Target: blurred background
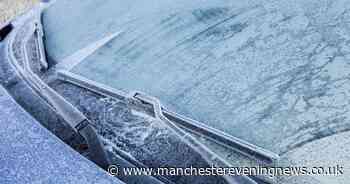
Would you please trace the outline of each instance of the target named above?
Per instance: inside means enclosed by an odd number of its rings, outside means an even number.
[[[0,25],[2,25],[3,24],[17,15],[22,13],[24,12],[33,6],[34,4],[39,2],[39,0],[0,0]]]

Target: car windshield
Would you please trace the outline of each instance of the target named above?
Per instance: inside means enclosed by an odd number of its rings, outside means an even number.
[[[306,4],[300,3],[290,12],[287,7],[265,2],[247,1],[239,3],[227,0],[213,1],[189,0],[141,1],[137,3],[126,1],[110,0],[99,3],[91,0],[70,2],[64,0],[44,12],[44,23],[49,57],[58,63],[62,62],[65,69],[89,79],[125,91],[141,91],[160,99],[165,108],[269,150],[280,153],[307,141],[331,134],[321,128],[332,127],[332,122],[336,123],[337,119],[345,118],[350,106],[345,106],[348,102],[340,99],[350,93],[341,89],[346,83],[345,73],[340,69],[348,67],[344,58],[339,56],[337,45],[344,41],[336,36],[332,27],[318,28],[332,16],[321,15],[316,19],[317,11],[306,14],[308,10],[322,7],[317,2]],[[85,57],[81,61],[68,64],[62,61],[72,59],[76,52]],[[69,14],[57,20],[57,12]],[[78,6],[87,12],[75,12]],[[314,31],[318,29],[325,32]],[[336,67],[338,72],[333,72]],[[321,131],[315,132],[315,128]]]

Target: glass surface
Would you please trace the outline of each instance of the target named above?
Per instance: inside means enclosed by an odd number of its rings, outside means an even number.
[[[346,53],[349,48],[346,35],[349,28],[325,23],[338,20],[339,24],[346,19],[341,18],[340,4],[335,11],[333,6],[315,0],[307,4],[294,1],[289,3],[269,2],[252,4],[232,5],[223,1],[211,3],[187,3],[184,1],[166,2],[155,6],[145,4],[145,11],[126,10],[122,7],[115,12],[120,12],[120,16],[109,17],[118,13],[103,12],[108,19],[94,18],[86,20],[91,27],[85,26],[84,22],[77,27],[79,36],[68,36],[74,40],[58,46],[66,49],[64,45],[73,44],[65,53],[73,53],[90,42],[75,43],[78,39],[95,41],[102,38],[105,34],[122,31],[120,35],[109,42],[72,69],[72,72],[125,91],[138,90],[159,98],[166,108],[269,150],[282,153],[306,143],[347,129],[349,123],[348,119],[350,86],[348,79],[349,66]],[[97,11],[107,10],[110,4],[106,3],[95,9]],[[58,34],[57,40],[70,32]],[[53,51],[52,56],[60,55],[59,51]],[[51,43],[59,43],[53,37]],[[130,7],[137,7],[130,3]],[[91,37],[86,35],[93,33]]]

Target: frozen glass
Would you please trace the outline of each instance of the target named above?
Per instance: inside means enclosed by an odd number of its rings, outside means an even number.
[[[109,14],[117,14],[110,12],[101,12],[107,19],[96,18],[85,20],[97,30],[85,26],[85,22],[78,26],[77,36],[70,35],[73,41],[58,45],[71,53],[85,46],[90,42],[75,43],[79,39],[96,41],[108,34],[121,30],[121,34],[109,42],[72,69],[72,72],[93,80],[125,91],[138,90],[159,98],[166,108],[247,141],[277,153],[283,153],[313,140],[347,130],[350,126],[348,118],[350,114],[349,97],[350,93],[348,53],[350,49],[347,22],[346,5],[339,1],[329,4],[311,0],[306,3],[302,1],[261,1],[261,3],[236,5],[214,1],[193,1],[199,4],[178,1],[179,3],[165,1],[159,6],[144,4],[145,11],[127,11],[111,18]],[[108,3],[102,5],[105,9],[98,7],[95,11],[107,10]],[[63,37],[68,31],[63,30],[57,38]],[[92,31],[96,36],[83,38]],[[53,51],[52,56],[59,55],[59,51]],[[57,43],[54,35],[51,43]],[[114,23],[123,20],[123,25]],[[69,49],[64,47],[72,42]],[[177,5],[173,9],[170,5]]]

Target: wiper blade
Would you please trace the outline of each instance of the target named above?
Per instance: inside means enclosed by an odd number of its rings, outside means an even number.
[[[205,159],[207,163],[215,167],[223,166],[223,165],[227,166],[229,165],[226,160],[222,158],[215,153],[195,138],[193,136],[177,126],[176,124],[171,121],[163,114],[162,105],[158,99],[147,95],[141,92],[136,91],[129,93],[127,99],[130,105],[134,105],[138,102],[149,104],[152,106],[154,117],[162,122],[177,136],[185,143],[193,149]],[[256,182],[246,176],[236,176],[234,177],[226,175],[223,175],[224,179],[231,184],[256,184]]]
[[[157,112],[153,110],[153,116],[158,116],[158,118],[162,117],[164,120],[172,122],[171,127],[176,129],[179,135],[187,139],[188,134],[186,134],[186,131],[192,132],[198,135],[202,136],[231,149],[256,160],[260,163],[264,163],[268,165],[272,165],[278,162],[279,158],[277,154],[271,152],[254,145],[248,143],[242,140],[226,134],[218,130],[206,126],[200,123],[167,110],[159,104],[159,101],[153,97],[150,97],[139,92],[128,93],[88,79],[86,78],[68,71],[62,70],[58,72],[58,77],[59,79],[73,84],[92,91],[107,97],[115,98],[121,100],[126,100],[136,98],[140,101],[143,101],[143,105],[147,104],[156,107]],[[206,149],[204,145],[198,145],[196,138],[191,137],[189,141],[192,144],[195,140],[194,144],[201,149]],[[230,167],[230,163],[226,163],[225,159],[219,158],[220,163]],[[210,153],[211,149],[206,155],[217,155]],[[216,158],[211,161],[218,161]]]

